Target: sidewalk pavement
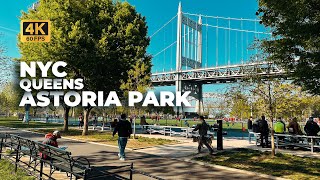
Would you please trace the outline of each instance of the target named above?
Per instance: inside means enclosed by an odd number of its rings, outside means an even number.
[[[159,156],[161,148],[165,148],[165,146],[158,147],[158,150],[150,148],[136,151],[127,151],[127,161],[119,161],[117,156],[118,148],[96,144],[94,144],[66,139],[61,138],[59,141],[59,146],[68,146],[68,151],[72,152],[72,156],[83,156],[89,159],[93,166],[98,168],[103,171],[105,170],[109,172],[115,172],[119,171],[113,168],[121,166],[124,168],[129,168],[130,163],[134,162],[134,168],[152,175],[165,179],[235,179],[239,180],[244,179],[275,179],[274,177],[261,175],[261,174],[221,167],[213,166],[204,166],[199,163],[183,161],[183,157],[178,159],[179,155],[177,151],[182,150],[187,147],[187,144],[180,144],[176,147],[172,146],[163,151],[170,151],[165,155]],[[0,127],[0,133],[5,133],[20,134],[20,136],[29,138],[35,140],[43,140],[43,135],[19,130],[17,129],[13,130],[8,128]],[[140,175],[134,174],[134,179],[152,179],[152,178]],[[130,173],[127,172],[118,174],[128,178],[129,174]],[[189,148],[188,153],[182,152],[183,155],[191,154],[191,148]],[[169,157],[175,157],[176,159],[173,159]],[[195,148],[194,144],[192,148]],[[176,151],[173,154],[172,151]]]
[[[158,138],[174,140],[181,142],[181,143],[173,145],[159,146],[152,147],[144,149],[139,149],[135,151],[145,153],[152,152],[152,154],[171,158],[179,157],[183,157],[186,159],[192,159],[193,155],[197,152],[197,146],[198,146],[197,142],[192,142],[192,138],[178,137],[173,137],[161,135],[138,134],[138,136],[148,137],[153,138]],[[265,151],[271,151],[271,148],[263,148],[259,146],[256,146],[254,141],[250,142],[246,139],[238,139],[224,138],[223,143],[223,147],[226,151],[227,149],[240,148],[248,148],[256,150]],[[294,150],[280,149],[276,149],[276,154],[277,152],[290,154],[302,157],[306,157],[319,158],[320,160],[320,153],[316,152],[313,153],[309,150]],[[215,150],[216,148],[216,140],[213,140],[212,145]]]

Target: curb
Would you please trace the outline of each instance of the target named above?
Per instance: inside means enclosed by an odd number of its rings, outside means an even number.
[[[198,164],[203,166],[212,167],[218,169],[231,171],[239,173],[241,173],[249,175],[258,176],[262,178],[266,178],[276,180],[289,180],[287,179],[270,175],[262,174],[263,173],[252,172],[244,170],[234,168],[218,165],[211,164],[206,162],[197,161],[189,159],[184,159],[170,158],[172,159],[186,162]]]

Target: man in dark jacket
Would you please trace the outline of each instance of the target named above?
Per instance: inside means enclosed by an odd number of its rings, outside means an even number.
[[[200,137],[199,135],[198,146],[198,153],[202,152],[201,151],[202,144],[204,144],[208,149],[211,155],[213,152],[213,151],[212,147],[208,144],[206,134],[207,136],[207,131],[208,131],[210,127],[209,126],[204,119],[204,117],[202,116],[199,117],[201,123],[197,124],[196,128],[192,131],[196,131],[199,130],[199,133]]]
[[[317,135],[320,130],[320,129],[317,123],[315,121],[314,123],[313,117],[310,117],[305,126],[304,129],[308,137],[309,136],[317,136]]]
[[[128,139],[132,133],[131,123],[127,120],[126,119],[126,114],[122,114],[121,117],[120,121],[117,124],[113,132],[113,137],[117,132],[119,137],[118,139],[119,153],[118,155],[120,159],[118,159],[124,161],[125,159],[125,149]]]
[[[268,140],[269,132],[269,127],[267,122],[265,118],[265,116],[261,116],[261,120],[258,123],[260,135],[261,141],[261,145],[264,149],[264,147],[268,147],[268,142],[269,144]]]
[[[250,118],[249,118],[247,123],[248,131],[251,132],[252,132],[253,126],[252,128],[253,124],[253,119],[251,115]]]

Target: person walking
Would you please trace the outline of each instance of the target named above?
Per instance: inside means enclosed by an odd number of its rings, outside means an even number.
[[[50,122],[49,121],[49,116],[48,111],[45,116],[46,120],[46,123]]]
[[[97,126],[98,120],[97,114],[95,114],[93,118],[93,130],[95,130]]]
[[[120,120],[117,124],[115,128],[114,129],[113,134],[113,138],[114,136],[117,132],[119,137],[118,140],[119,152],[118,154],[119,160],[124,161],[126,157],[125,154],[125,150],[127,143],[128,139],[132,133],[132,129],[131,124],[127,119],[126,121],[126,114],[122,114]]]
[[[201,151],[201,148],[203,144],[208,148],[210,154],[212,154],[214,151],[210,145],[208,144],[207,139],[207,131],[208,131],[210,127],[209,126],[204,119],[204,117],[202,116],[199,117],[200,123],[198,124],[197,125],[193,131],[194,133],[194,131],[198,131],[199,129],[199,136],[200,134],[198,141],[198,153],[202,152]]]
[[[83,127],[84,121],[84,119],[82,114],[81,112],[78,118],[79,122],[79,129]]]
[[[268,136],[269,138],[269,126],[266,120],[264,114],[262,117],[261,115],[261,119],[258,123],[260,135],[261,141],[261,145],[264,149],[264,147],[268,147],[269,145]]]

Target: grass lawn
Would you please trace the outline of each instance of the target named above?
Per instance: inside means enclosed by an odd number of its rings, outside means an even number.
[[[53,124],[49,123],[33,122],[34,121],[29,122],[29,124],[21,122],[23,121],[18,119],[17,117],[0,117],[0,126],[4,126],[14,128],[40,128],[61,127],[64,125],[60,124]]]
[[[46,123],[30,121],[29,124],[24,123],[16,117],[0,117],[0,126],[3,126],[15,128],[50,128],[61,127],[64,125],[60,124],[50,123]],[[182,121],[172,120],[166,120],[162,119],[156,124],[159,124],[165,126],[165,125],[172,126],[179,126],[186,127],[183,120]],[[241,130],[242,129],[242,123],[235,123],[233,124],[224,122],[223,124],[223,128],[226,129],[237,129]],[[194,121],[193,120],[189,120],[188,122],[190,126],[190,127],[200,122],[198,120]],[[154,120],[149,119],[145,120],[151,125],[156,123]],[[210,120],[206,121],[211,125],[212,125],[217,122],[216,121]],[[136,119],[136,124],[140,124],[140,119]],[[246,129],[247,128],[247,124],[245,122],[243,125]]]
[[[23,171],[19,169],[18,170],[15,174],[14,171],[14,165],[9,162],[9,161],[1,159],[0,162],[0,174],[1,180],[31,180],[35,180],[35,178],[31,176],[29,176]]]
[[[107,132],[93,131],[89,130],[89,132],[88,136],[82,136],[82,130],[74,129],[69,129],[69,131],[68,132],[64,132],[60,129],[63,137],[68,137],[70,138],[82,140],[94,142],[98,142],[104,144],[113,145],[117,145],[118,136],[112,137],[112,133],[111,132]],[[153,146],[160,145],[176,144],[179,142],[177,141],[164,139],[148,138],[144,137],[136,136],[136,139],[129,139],[127,146],[129,148],[140,148]],[[52,132],[57,129],[40,129],[32,131],[46,134],[44,133]]]
[[[154,124],[159,124],[164,126],[168,125],[169,126],[173,126],[175,125],[185,127],[187,126],[184,124],[184,120],[181,121],[183,122],[176,120],[167,120],[163,119],[159,120],[160,121],[156,123],[155,120],[147,119],[146,118],[147,123],[151,125]],[[235,124],[224,122],[223,123],[223,128],[226,129],[238,129],[242,130],[242,123],[238,122],[234,123]],[[190,127],[199,123],[199,120],[194,121],[192,120],[188,120],[187,122],[189,123]],[[211,125],[212,125],[217,122],[215,121],[217,120],[205,120]],[[247,130],[247,123],[243,123],[243,125]],[[138,124],[140,124],[140,119],[137,119],[136,122]]]
[[[220,152],[216,155],[212,156],[206,156],[194,158],[194,160],[202,161],[224,166],[246,170],[285,178],[299,180],[306,179],[319,179],[320,175],[320,159],[314,158],[304,158],[292,155],[278,153],[275,158],[271,158],[270,152],[263,152],[255,150],[247,149],[235,149],[231,151]]]

